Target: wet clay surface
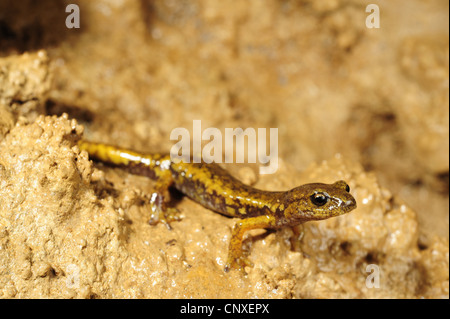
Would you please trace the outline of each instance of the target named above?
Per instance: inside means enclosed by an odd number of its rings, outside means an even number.
[[[230,4],[207,1],[179,2],[155,1],[79,1],[83,21],[78,31],[54,26],[47,20],[65,21],[64,1],[53,7],[44,0],[39,8],[2,0],[0,7],[0,292],[1,298],[326,298],[448,298],[448,2],[408,2],[408,8],[381,1],[382,24],[380,29],[366,29],[364,22],[367,14],[358,1],[274,1]],[[355,211],[340,217],[270,232],[255,230],[248,233],[243,247],[255,266],[247,269],[247,276],[237,271],[223,272],[234,219],[215,214],[183,196],[176,204],[184,219],[173,223],[171,232],[164,225],[148,226],[149,199],[155,184],[148,179],[93,162],[75,144],[80,137],[150,152],[168,151],[174,142],[168,139],[173,128],[182,126],[192,131],[192,120],[202,119],[202,128],[278,128],[279,169],[275,174],[258,176],[252,166],[230,165],[230,169],[239,179],[265,190],[286,190],[304,183],[346,180],[359,205]],[[366,279],[376,266],[381,272],[379,288],[371,288]],[[45,11],[45,21],[40,22],[39,10]]]

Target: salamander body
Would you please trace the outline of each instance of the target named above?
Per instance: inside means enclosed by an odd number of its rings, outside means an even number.
[[[203,206],[218,213],[231,217],[240,218],[233,228],[229,248],[226,270],[233,268],[240,269],[252,264],[242,256],[242,242],[244,233],[250,229],[264,228],[273,229],[285,226],[293,226],[312,220],[321,220],[345,214],[356,208],[356,201],[350,193],[350,189],[346,182],[338,181],[332,184],[315,183],[307,184],[282,192],[274,192],[257,189],[243,183],[231,175],[217,164],[196,163],[180,161],[176,162],[171,161],[170,155],[154,154],[145,154],[104,144],[79,141],[79,148],[88,152],[91,157],[103,162],[124,167],[132,173],[146,176],[156,181],[155,191],[151,197],[151,205],[152,209],[150,224],[163,223],[170,229],[170,221],[179,220],[177,209],[170,206],[170,197],[169,188],[173,187]]]

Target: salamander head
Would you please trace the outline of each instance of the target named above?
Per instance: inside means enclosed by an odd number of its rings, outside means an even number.
[[[285,218],[288,223],[302,222],[310,220],[320,220],[345,214],[356,208],[356,202],[354,198],[350,193],[350,189],[347,183],[341,180],[331,184],[316,183],[303,185],[287,192],[284,196],[283,200],[285,208],[284,212]]]

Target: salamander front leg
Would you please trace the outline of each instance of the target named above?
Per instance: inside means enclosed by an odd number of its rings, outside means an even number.
[[[170,231],[172,228],[169,224],[173,221],[178,221],[182,218],[180,218],[178,209],[173,207],[169,207],[170,199],[169,187],[173,184],[173,180],[169,174],[165,176],[161,176],[156,183],[155,192],[152,193],[150,201],[152,213],[149,222],[150,225],[156,225],[158,222],[162,222]]]
[[[268,228],[272,228],[275,224],[275,219],[273,216],[263,215],[261,216],[253,217],[241,220],[237,222],[234,226],[232,230],[232,234],[230,242],[227,263],[225,269],[227,273],[230,269],[234,269],[243,270],[247,266],[254,266],[247,258],[242,255],[242,246],[243,236],[246,231],[253,229]]]

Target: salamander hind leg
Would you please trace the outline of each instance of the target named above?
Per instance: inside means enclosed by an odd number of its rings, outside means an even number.
[[[169,207],[170,201],[170,196],[169,187],[173,184],[173,180],[170,174],[165,174],[160,176],[155,186],[155,191],[151,195],[150,203],[151,207],[151,217],[149,221],[149,225],[155,225],[159,222],[161,222],[170,230],[173,228],[169,225],[173,221],[178,221],[181,219],[179,215],[179,210],[174,207]]]
[[[242,246],[243,236],[246,231],[253,229],[266,228],[270,228],[274,226],[275,220],[273,216],[262,215],[262,216],[253,217],[241,220],[237,222],[234,226],[232,230],[232,234],[229,246],[229,249],[226,267],[225,268],[226,273],[231,269],[243,270],[247,266],[254,266],[244,255],[243,257]]]

